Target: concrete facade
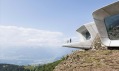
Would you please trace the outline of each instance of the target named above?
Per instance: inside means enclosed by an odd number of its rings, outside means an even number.
[[[87,49],[91,49],[91,47],[92,43],[96,36],[98,32],[96,26],[94,22],[90,22],[92,23],[85,24],[76,30],[78,33],[80,37],[80,42],[75,42],[63,44],[63,47],[70,47],[74,48]]]
[[[113,16],[118,16],[117,18],[110,19],[110,20],[114,20],[118,22],[116,26],[119,26],[119,5],[119,0],[118,2],[111,4],[102,8],[97,10],[98,11],[93,12],[93,16],[95,23],[100,35],[101,40],[104,45],[108,47],[119,47],[119,38],[115,39],[111,39],[109,33],[107,32],[109,32],[107,27],[106,24],[107,26],[106,22],[106,18]],[[118,27],[117,30],[118,32],[114,34],[116,34],[119,33],[119,29]],[[109,23],[112,21],[108,22]],[[113,22],[112,24],[114,24]]]
[[[76,42],[63,44],[63,47],[70,47],[75,48],[88,49],[92,49],[91,46],[97,34],[99,34],[101,41],[102,44],[108,47],[119,47],[119,1],[118,1],[114,3],[99,9],[94,12],[93,13],[94,22],[86,24],[85,24],[78,29],[76,30],[79,34],[80,38],[80,42]]]

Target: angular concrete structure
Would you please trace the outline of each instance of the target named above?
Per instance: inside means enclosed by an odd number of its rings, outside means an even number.
[[[96,26],[94,22],[86,24],[85,24],[75,31],[79,32],[78,33],[80,37],[80,42],[76,42],[68,43],[64,44],[63,47],[70,47],[74,48],[87,49],[91,49],[91,44],[92,46],[93,41],[95,38],[98,32],[97,33],[97,29]]]
[[[94,48],[92,46],[93,42],[98,34],[99,34],[99,36],[101,40],[101,44],[105,45],[104,46],[113,48],[118,47],[119,49],[119,1],[118,1],[114,3],[109,5],[97,10],[94,13],[93,11],[93,16],[95,23],[94,22],[92,23],[85,24],[75,31],[77,31],[79,33],[80,37],[80,42],[68,43],[64,44],[63,47],[70,47],[75,48],[86,49],[90,49]]]
[[[101,41],[105,46],[110,47],[119,47],[119,0],[118,2],[111,4],[102,8],[97,10],[98,11],[93,12],[93,16],[95,23],[100,35]]]

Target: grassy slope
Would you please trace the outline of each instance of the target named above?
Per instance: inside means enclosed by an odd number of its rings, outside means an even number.
[[[66,60],[65,60],[56,66],[55,70],[53,71],[119,71],[119,50],[98,50],[94,51],[77,51],[67,56]]]
[[[39,66],[33,67],[35,66],[25,66],[25,69],[30,69],[32,71],[53,71],[56,66],[61,62],[64,60],[64,56],[61,60],[58,60],[52,63],[50,63]]]

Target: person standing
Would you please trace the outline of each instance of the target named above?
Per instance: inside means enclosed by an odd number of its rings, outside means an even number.
[[[72,41],[70,37],[70,39],[70,44]]]

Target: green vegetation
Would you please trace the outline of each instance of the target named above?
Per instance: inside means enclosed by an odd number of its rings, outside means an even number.
[[[30,71],[53,71],[56,66],[62,61],[65,59],[64,57],[60,60],[58,60],[52,63],[44,64],[45,65],[40,65],[34,68],[30,67],[28,67],[32,70]]]
[[[34,71],[36,67],[31,65],[27,65],[29,66],[24,66],[24,68],[30,70],[30,71]]]
[[[59,63],[65,59],[64,56],[63,58],[52,63],[44,64],[45,65],[33,66],[30,65],[26,66],[21,66],[10,64],[0,64],[0,71],[53,71],[54,69]]]
[[[25,69],[24,66],[21,66],[9,64],[0,64],[0,71],[31,71],[29,69]]]

